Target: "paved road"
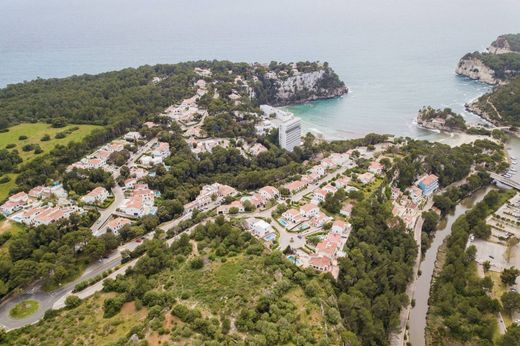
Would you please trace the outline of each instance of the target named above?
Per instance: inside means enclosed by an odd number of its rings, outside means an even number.
[[[75,285],[80,282],[94,277],[116,266],[121,263],[121,251],[126,250],[132,250],[140,244],[135,242],[131,242],[121,246],[108,258],[91,264],[83,273],[79,278],[51,292],[44,292],[41,288],[40,284],[36,284],[28,288],[22,293],[0,304],[0,325],[8,330],[22,327],[26,325],[34,323],[40,320],[43,316],[46,310],[52,308],[55,302],[61,298],[71,293]],[[27,299],[31,299],[36,300],[40,303],[40,307],[36,313],[24,319],[14,319],[9,316],[9,312],[17,303]]]
[[[123,204],[125,197],[124,192],[120,186],[116,185],[112,190],[112,194],[114,195],[114,200],[112,204],[105,209],[100,211],[101,214],[97,221],[92,225],[91,230],[95,236],[99,236],[106,232],[106,228],[105,230],[104,227],[111,215],[115,213],[118,208]],[[130,157],[127,162],[127,166],[133,166],[141,155],[149,150],[156,144],[158,140],[154,138],[138,149],[137,153],[133,153]],[[111,173],[115,181],[120,175],[119,169],[116,169]]]
[[[108,207],[106,209],[100,210],[100,216],[94,223],[91,227],[92,232],[96,236],[103,234],[107,230],[103,229],[103,228],[106,223],[110,217],[122,204],[125,198],[124,193],[122,189],[119,185],[117,185],[111,189],[114,196],[114,200],[112,204]]]
[[[75,285],[80,282],[94,277],[106,271],[115,267],[121,263],[121,252],[124,250],[133,250],[140,244],[135,242],[131,242],[121,246],[108,258],[90,265],[78,279],[71,282],[58,289],[51,292],[44,292],[38,284],[26,289],[20,294],[12,298],[5,301],[0,304],[0,325],[7,330],[15,329],[38,322],[43,316],[46,310],[53,308],[58,308],[63,307],[66,297],[70,295]],[[28,299],[37,300],[40,304],[39,309],[32,315],[24,319],[14,319],[9,316],[9,312],[18,302]],[[116,187],[113,191],[115,199],[111,206],[104,211],[91,230],[98,232],[111,214],[118,206],[116,201],[124,197],[121,189]],[[300,242],[296,235],[289,233],[281,227],[273,220],[272,225],[280,232],[280,249],[290,244],[293,246],[302,244],[295,244]],[[319,183],[307,189],[292,197],[292,201],[298,201],[306,194],[314,190],[322,182],[330,180],[339,173],[346,169],[341,169],[327,175],[321,179]],[[148,150],[157,142],[157,139],[152,139],[129,159],[128,164],[130,165],[135,163],[138,157]],[[191,212],[179,218],[163,224],[158,227],[164,230],[169,230],[180,222],[191,217]],[[81,297],[85,298],[102,289],[102,281],[77,294]],[[133,266],[137,261],[137,259],[124,265],[108,277],[114,277],[119,273],[123,273],[129,266]],[[264,217],[271,217],[272,208],[264,211],[252,213],[251,216]],[[167,240],[167,244],[171,244],[179,235]],[[149,239],[153,237],[154,231],[144,236]],[[119,174],[117,170],[113,174],[116,179]],[[186,231],[190,232],[195,226]],[[209,209],[217,206],[213,204]],[[207,222],[212,219],[203,221]]]
[[[59,308],[64,306],[63,304],[67,296],[71,295],[73,289],[76,284],[94,277],[121,264],[121,252],[125,250],[133,250],[142,242],[133,241],[120,246],[109,258],[91,264],[83,273],[81,277],[52,292],[44,292],[38,284],[26,289],[20,294],[3,302],[0,306],[0,325],[7,330],[15,329],[38,322],[43,316],[46,310],[53,308]],[[31,299],[36,300],[40,303],[40,307],[36,313],[24,319],[14,319],[9,316],[9,312],[17,303],[27,299]],[[81,297],[84,298],[98,291],[102,288],[102,281],[92,287],[85,290],[77,294]],[[123,273],[127,267],[137,261],[132,261],[121,267],[121,269],[111,274],[109,277],[114,277],[119,273]],[[189,217],[186,215],[168,223],[170,227],[173,227],[183,220]],[[147,239],[153,238],[155,232],[151,232],[143,236]],[[169,245],[178,237],[176,236],[167,240]],[[160,225],[161,228],[166,230],[170,229]]]

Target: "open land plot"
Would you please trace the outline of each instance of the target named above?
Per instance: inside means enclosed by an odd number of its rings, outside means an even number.
[[[22,164],[29,162],[36,157],[48,153],[59,144],[63,145],[73,141],[80,142],[95,129],[100,127],[95,125],[71,125],[61,128],[53,128],[50,124],[42,123],[24,123],[10,127],[8,132],[0,133],[0,150],[5,148],[10,144],[15,144],[16,146],[10,150],[16,149],[23,161]],[[15,187],[16,174],[6,174],[10,178],[9,182],[0,185],[0,201],[8,197],[9,191]],[[38,144],[43,152],[35,155],[34,151],[23,152],[22,147],[28,144]],[[55,138],[56,134],[62,132],[69,133],[63,138]],[[50,139],[46,141],[40,141],[45,135],[49,135]],[[22,140],[18,139],[22,136],[28,137]],[[75,127],[76,130],[72,131]]]

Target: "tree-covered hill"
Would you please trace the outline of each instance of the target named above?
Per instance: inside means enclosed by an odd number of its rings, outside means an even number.
[[[492,44],[489,50],[498,49],[502,49],[509,50],[515,52],[520,52],[520,34],[507,34],[499,36]]]
[[[478,114],[483,116],[498,125],[514,126],[516,127],[520,126],[520,77],[517,77],[508,84],[497,87],[491,92],[482,96],[476,101],[469,105],[470,110]]]
[[[122,119],[142,118],[148,115],[159,113],[169,106],[194,95],[196,91],[195,82],[201,78],[212,84],[220,96],[229,96],[234,90],[250,97],[254,106],[260,103],[270,103],[275,104],[283,101],[300,102],[307,98],[313,99],[337,96],[346,90],[345,85],[326,63],[304,62],[293,64],[285,64],[274,62],[268,65],[240,63],[234,63],[226,61],[198,61],[164,65],[144,66],[103,73],[95,75],[82,75],[63,78],[41,79],[10,85],[0,90],[0,127],[6,127],[8,123],[35,122],[51,122],[64,119],[70,123],[83,123],[103,125],[110,124]],[[287,100],[280,99],[279,90],[283,87],[290,87],[290,92],[284,94]],[[315,76],[319,76],[308,84],[303,83],[305,76]],[[207,74],[196,73],[195,68],[210,70]]]

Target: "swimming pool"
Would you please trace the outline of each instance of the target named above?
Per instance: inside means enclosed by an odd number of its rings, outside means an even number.
[[[285,219],[281,218],[277,220],[279,221],[278,222],[283,226],[286,227],[287,225],[287,221]]]
[[[275,239],[276,238],[276,234],[274,233],[269,233],[268,235],[264,236],[264,239],[268,241],[271,241]]]

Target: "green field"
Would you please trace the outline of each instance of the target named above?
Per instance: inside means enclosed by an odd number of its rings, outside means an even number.
[[[94,125],[71,125],[61,128],[54,128],[50,125],[45,123],[24,123],[9,128],[9,132],[0,133],[0,149],[4,149],[8,144],[15,144],[19,154],[23,161],[22,164],[31,161],[34,157],[43,155],[49,152],[58,144],[66,144],[72,141],[80,142],[86,136],[92,132],[92,130],[98,127]],[[5,199],[8,195],[9,191],[16,186],[15,182],[16,174],[8,174],[12,181],[0,185],[0,201]],[[22,147],[27,144],[38,144],[44,152],[37,155],[34,151],[24,152]],[[71,133],[64,138],[56,139],[56,134],[60,132],[65,132],[75,127],[79,128]],[[50,140],[41,142],[41,138],[46,134],[50,136]],[[19,136],[27,136],[27,139],[19,140]]]

